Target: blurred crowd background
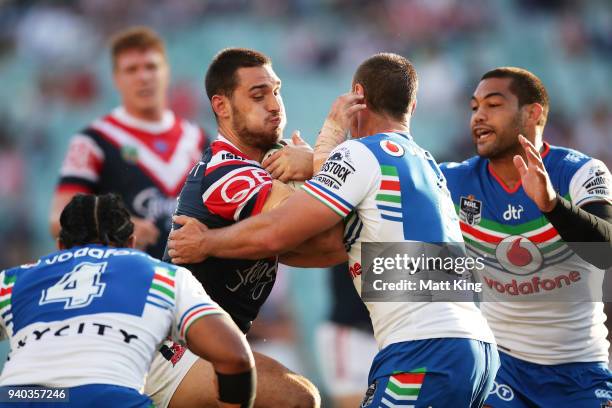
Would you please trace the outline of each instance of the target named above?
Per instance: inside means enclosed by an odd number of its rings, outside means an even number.
[[[469,99],[482,73],[497,66],[512,65],[526,68],[542,78],[551,96],[551,112],[544,138],[552,143],[573,147],[602,159],[610,167],[612,163],[612,2],[608,0],[185,0],[94,0],[14,1],[0,0],[0,246],[0,268],[28,261],[50,251],[54,244],[48,233],[48,211],[60,164],[70,136],[119,103],[112,85],[107,43],[110,34],[134,24],[151,26],[165,38],[173,77],[169,105],[180,115],[199,123],[212,136],[217,132],[203,87],[203,75],[213,55],[226,46],[254,47],[272,57],[275,70],[284,83],[282,91],[288,115],[287,138],[295,128],[312,143],[334,97],[349,90],[353,69],[365,58],[379,51],[397,52],[412,60],[419,74],[418,106],[412,129],[413,137],[440,161],[461,160],[473,154],[469,133]],[[316,378],[317,368],[312,357],[312,328],[325,316],[329,298],[326,271],[304,271],[284,269],[254,331],[261,348],[275,351],[289,367]]]

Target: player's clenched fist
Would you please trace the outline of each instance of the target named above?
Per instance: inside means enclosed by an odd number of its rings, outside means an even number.
[[[209,233],[208,227],[201,223],[197,219],[187,216],[181,215],[173,217],[173,222],[182,226],[178,229],[174,229],[169,235],[168,242],[168,254],[174,264],[190,264],[203,261],[208,255],[206,248],[207,237]]]

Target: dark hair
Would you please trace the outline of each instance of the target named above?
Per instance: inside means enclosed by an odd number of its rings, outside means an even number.
[[[371,111],[389,115],[395,119],[402,119],[409,111],[410,105],[415,101],[418,84],[418,80],[416,71],[408,59],[394,53],[379,53],[369,58],[358,67],[353,78],[353,84],[360,84],[364,87],[366,104]]]
[[[243,48],[228,48],[219,52],[213,59],[206,73],[205,80],[205,85],[207,96],[211,100],[214,95],[220,95],[231,96],[237,85],[236,71],[240,68],[255,67],[266,65],[271,65],[271,61],[269,57],[257,51]]]
[[[543,108],[543,113],[538,125],[544,126],[546,121],[549,110],[549,98],[546,90],[541,80],[534,74],[524,69],[516,67],[500,67],[489,71],[482,76],[481,80],[492,78],[509,78],[512,80],[509,88],[512,93],[517,97],[520,108],[526,104],[539,103]]]
[[[114,194],[107,194],[98,196],[87,194],[76,194],[63,210],[60,217],[61,228],[59,238],[67,249],[75,246],[96,243],[118,247],[126,247],[133,232],[134,227],[129,214],[120,197]]]
[[[152,30],[143,26],[138,26],[119,32],[111,38],[110,44],[113,67],[116,67],[116,63],[119,55],[125,51],[134,49],[144,51],[151,49],[157,50],[166,56],[165,47],[162,39]]]

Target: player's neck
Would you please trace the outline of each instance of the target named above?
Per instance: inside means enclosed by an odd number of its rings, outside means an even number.
[[[244,143],[236,133],[230,128],[219,123],[218,133],[230,142],[239,150],[249,158],[261,162],[265,153],[259,149],[255,147],[250,146]]]
[[[527,164],[527,158],[525,152],[519,144],[517,150],[509,152],[500,157],[488,159],[490,168],[496,177],[500,179],[506,187],[511,190],[515,189],[516,185],[521,181],[520,175],[513,162],[513,156],[520,155]],[[537,136],[537,137],[529,139],[537,148],[541,153],[544,147],[541,135]]]
[[[520,175],[513,162],[514,155],[506,157],[493,159],[489,159],[489,163],[490,169],[494,174],[508,189],[513,190],[520,181]],[[525,161],[527,159],[524,157]]]
[[[159,122],[162,120],[164,111],[163,107],[158,107],[147,109],[137,109],[128,105],[124,105],[125,111],[131,116],[135,118],[143,121],[152,122]]]
[[[371,115],[367,121],[360,122],[358,131],[359,137],[369,136],[381,133],[399,132],[404,133],[409,133],[409,120],[404,120],[400,121],[388,118],[388,117],[376,115]]]

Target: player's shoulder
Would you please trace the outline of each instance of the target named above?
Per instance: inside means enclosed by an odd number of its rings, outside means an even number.
[[[204,154],[204,158],[206,165],[205,175],[208,176],[214,173],[220,175],[232,170],[239,168],[251,168],[262,169],[259,162],[250,158],[228,142],[221,139],[217,139],[211,143]]]
[[[444,162],[439,165],[440,169],[443,173],[447,179],[450,178],[458,178],[467,177],[476,174],[480,171],[483,166],[485,159],[478,156],[474,156],[461,162]]]
[[[572,170],[576,171],[589,161],[594,159],[590,156],[577,150],[565,147],[546,144],[545,143],[542,155],[547,168],[552,167],[561,170],[571,171]]]

